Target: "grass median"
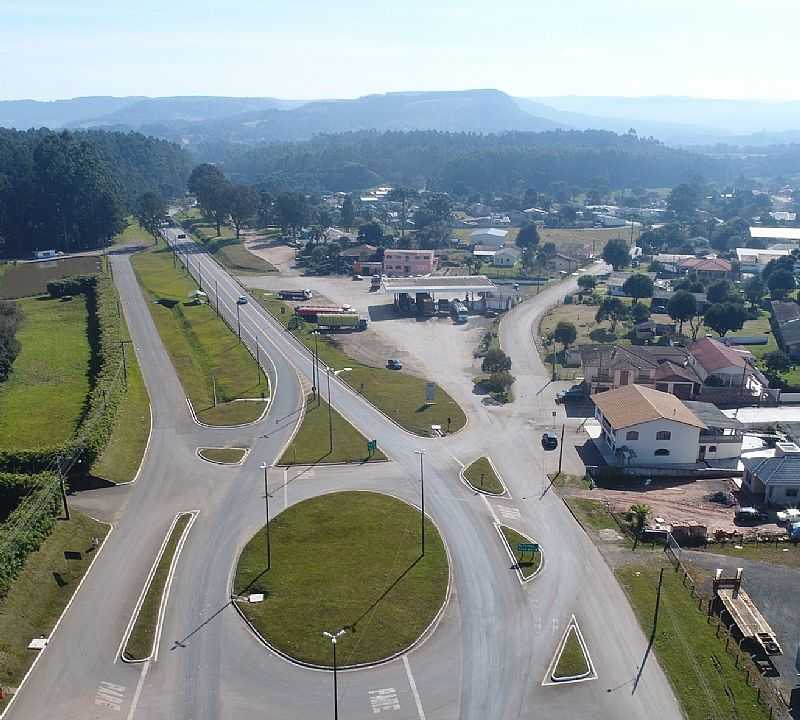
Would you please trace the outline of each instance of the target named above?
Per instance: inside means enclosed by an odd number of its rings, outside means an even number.
[[[397,499],[371,492],[340,492],[303,501],[282,512],[270,523],[272,558],[270,571],[265,571],[265,529],[260,530],[244,548],[236,570],[235,594],[264,593],[266,599],[259,603],[239,602],[239,607],[254,626],[277,649],[301,661],[322,665],[331,664],[331,643],[321,632],[347,629],[337,646],[337,661],[342,665],[376,662],[408,647],[424,632],[445,602],[449,573],[445,546],[433,523],[426,521],[426,556],[420,557],[420,511]]]
[[[541,550],[527,551],[520,551],[518,546],[521,544],[529,544],[534,541],[513,529],[506,526],[501,526],[500,528],[504,538],[516,561],[516,567],[525,579],[529,578],[538,571],[541,565]]]
[[[603,502],[589,499],[573,497],[569,497],[564,500],[582,525],[586,528],[594,530],[604,530],[608,529],[619,530],[619,527]]]
[[[765,720],[769,715],[769,708],[757,702],[757,691],[746,683],[743,667],[736,668],[734,659],[725,649],[725,642],[715,636],[715,623],[709,623],[705,613],[698,609],[697,601],[681,583],[681,576],[673,572],[670,565],[664,574],[657,626],[654,631],[653,623],[659,575],[659,563],[650,563],[646,565],[627,565],[617,569],[616,574],[627,594],[646,636],[653,638],[653,647],[661,665],[668,677],[688,720],[699,720],[737,718],[741,720]]]
[[[335,343],[335,337],[323,334],[317,337],[320,358],[327,365],[339,370],[346,367],[351,369],[341,373],[339,377],[402,427],[417,435],[430,436],[432,425],[440,425],[444,431],[454,432],[466,425],[466,415],[453,398],[437,385],[432,403],[426,402],[426,380],[396,371],[364,365],[344,353]],[[293,308],[288,304],[259,290],[252,290],[253,296],[286,327],[293,316]],[[292,333],[309,349],[314,349],[316,324],[306,322]]]
[[[198,452],[201,457],[207,461],[222,464],[228,464],[232,465],[240,463],[246,454],[247,450],[240,448],[200,448]]]
[[[21,347],[8,380],[0,384],[0,449],[14,450],[55,445],[71,438],[79,425],[90,389],[91,350],[88,335],[88,312],[84,295],[77,295],[68,300],[40,297],[18,301],[24,317],[16,335]]]
[[[132,262],[136,275],[150,302],[151,315],[172,361],[187,396],[190,400],[200,421],[212,425],[235,425],[255,421],[263,413],[266,403],[256,399],[269,396],[269,385],[252,356],[209,305],[197,303],[189,297],[198,287],[180,266],[174,268],[172,254],[167,248],[161,246],[133,256]]]
[[[152,654],[162,600],[179,541],[191,518],[191,514],[185,513],[180,515],[173,526],[151,578],[134,624],[123,651],[124,658],[131,661],[144,660]]]
[[[478,459],[468,466],[464,471],[464,476],[467,481],[473,488],[482,492],[499,495],[504,493],[505,489],[495,471],[493,466],[487,457],[483,456]]]
[[[328,404],[320,398],[319,404],[310,394],[306,399],[306,408],[300,428],[278,462],[282,465],[365,462],[384,460],[387,458],[379,449],[370,454],[367,447],[367,439],[336,411],[332,409],[330,415],[333,431],[333,446],[331,450],[330,439]]]
[[[569,630],[558,660],[552,674],[553,680],[565,680],[582,677],[586,675],[591,671],[579,640],[576,628],[573,625]]]
[[[17,687],[36,656],[36,652],[26,648],[31,639],[49,635],[87,570],[97,550],[92,542],[93,538],[104,539],[110,527],[74,511],[70,521],[58,520],[52,532],[42,543],[39,549],[28,556],[22,570],[15,580],[6,596],[0,598],[0,687]],[[65,560],[64,552],[80,553],[80,560],[73,554]],[[0,711],[9,700],[0,700]]]

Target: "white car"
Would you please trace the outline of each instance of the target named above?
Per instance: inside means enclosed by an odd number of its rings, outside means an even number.
[[[800,521],[800,510],[796,508],[788,508],[788,509],[776,512],[777,523],[784,523],[795,522]]]

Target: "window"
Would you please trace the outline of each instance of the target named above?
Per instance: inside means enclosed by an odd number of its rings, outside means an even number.
[[[656,434],[656,440],[670,440],[671,438],[671,432],[669,431],[658,431]],[[668,454],[668,451],[667,453],[664,454]]]
[[[666,449],[661,448],[663,449],[657,449],[654,454],[656,456],[669,456],[670,452]]]
[[[715,453],[717,450],[717,446],[712,445],[708,447],[708,452],[711,453]]]
[[[785,496],[788,497],[797,497],[798,495],[798,488],[786,488],[785,492]]]
[[[637,440],[639,439],[639,435],[638,431],[628,431],[626,435],[626,440]]]

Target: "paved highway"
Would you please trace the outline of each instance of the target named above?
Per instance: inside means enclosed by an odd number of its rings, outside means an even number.
[[[512,356],[517,379],[514,417],[501,423],[476,415],[460,433],[441,439],[423,439],[405,433],[336,378],[332,380],[333,406],[365,434],[374,438],[394,462],[372,467],[316,468],[307,473],[273,469],[269,478],[273,514],[297,501],[333,489],[378,489],[418,502],[418,448],[426,451],[426,507],[448,543],[452,564],[452,597],[440,624],[428,639],[405,657],[373,669],[342,673],[340,681],[340,717],[369,718],[380,712],[394,718],[462,719],[682,717],[671,690],[652,653],[643,667],[647,643],[621,591],[598,552],[553,493],[542,494],[546,458],[538,442],[541,429],[552,422],[553,392],[531,342],[531,329],[539,314],[569,288],[563,284],[514,309],[500,325],[504,346]],[[331,716],[331,674],[297,667],[268,652],[245,627],[228,602],[237,552],[263,521],[263,483],[260,462],[274,463],[296,426],[311,369],[309,354],[254,302],[239,306],[243,340],[259,343],[274,390],[268,415],[255,426],[221,430],[198,427],[190,418],[181,388],[158,336],[126,255],[115,256],[111,261],[151,400],[155,425],[140,477],[136,484],[87,493],[77,503],[114,522],[114,530],[72,606],[9,712],[11,720],[118,718],[201,720],[232,717],[321,718]],[[118,661],[118,648],[137,597],[172,517],[185,509],[200,511],[180,559],[170,595],[158,657],[147,663],[131,666]],[[566,686],[541,686],[556,646],[572,613],[579,619],[599,679]],[[545,570],[524,588],[518,583],[493,527],[493,521],[505,522],[538,539],[545,552]],[[169,241],[182,253],[209,293],[219,292],[221,310],[236,327],[235,299],[245,291],[195,244],[176,240],[172,232]],[[461,464],[489,452],[512,492],[512,499],[488,500],[471,492],[457,479]],[[207,465],[194,455],[197,446],[236,443],[253,446],[242,468]],[[347,642],[341,642],[340,657],[347,662]]]

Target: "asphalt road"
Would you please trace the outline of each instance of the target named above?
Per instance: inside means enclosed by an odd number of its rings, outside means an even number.
[[[332,378],[333,405],[394,461],[380,466],[314,469],[305,474],[271,469],[270,490],[272,514],[304,498],[335,489],[378,489],[416,502],[419,496],[417,449],[425,450],[426,508],[447,541],[452,561],[452,598],[435,633],[405,657],[372,669],[343,673],[339,677],[341,718],[368,718],[380,713],[396,718],[499,720],[515,718],[678,718],[682,717],[667,681],[652,654],[640,671],[647,643],[622,592],[596,549],[552,492],[544,492],[544,473],[554,459],[538,445],[541,428],[551,426],[554,391],[530,341],[539,314],[569,288],[562,284],[510,312],[501,325],[503,344],[514,360],[516,401],[511,417],[474,414],[465,429],[449,438],[423,439],[405,433],[336,378]],[[75,502],[113,521],[115,528],[67,615],[8,713],[11,719],[161,718],[195,720],[238,717],[321,718],[332,715],[331,673],[298,668],[267,651],[244,626],[229,602],[232,575],[239,549],[263,522],[263,478],[258,464],[274,462],[295,428],[311,369],[309,354],[254,302],[239,306],[243,340],[260,343],[274,389],[269,411],[263,422],[246,428],[215,430],[199,427],[190,419],[180,385],[155,329],[126,256],[112,257],[115,277],[151,398],[155,426],[140,478],[134,485],[86,493]],[[142,665],[125,665],[116,656],[138,594],[172,517],[185,510],[200,511],[181,556],[169,598],[158,657]],[[599,676],[597,680],[557,687],[541,685],[559,640],[572,614],[577,617]],[[493,520],[508,524],[542,543],[546,566],[533,582],[520,586],[493,527]],[[221,309],[236,326],[236,298],[244,292],[222,268],[190,242],[175,245],[188,254],[192,270],[210,293],[218,289]],[[457,478],[461,464],[488,452],[511,490],[512,500],[488,500],[468,490]],[[235,443],[249,444],[254,449],[241,469],[206,464],[195,456],[197,446]],[[346,662],[348,639],[340,641],[340,658]]]

